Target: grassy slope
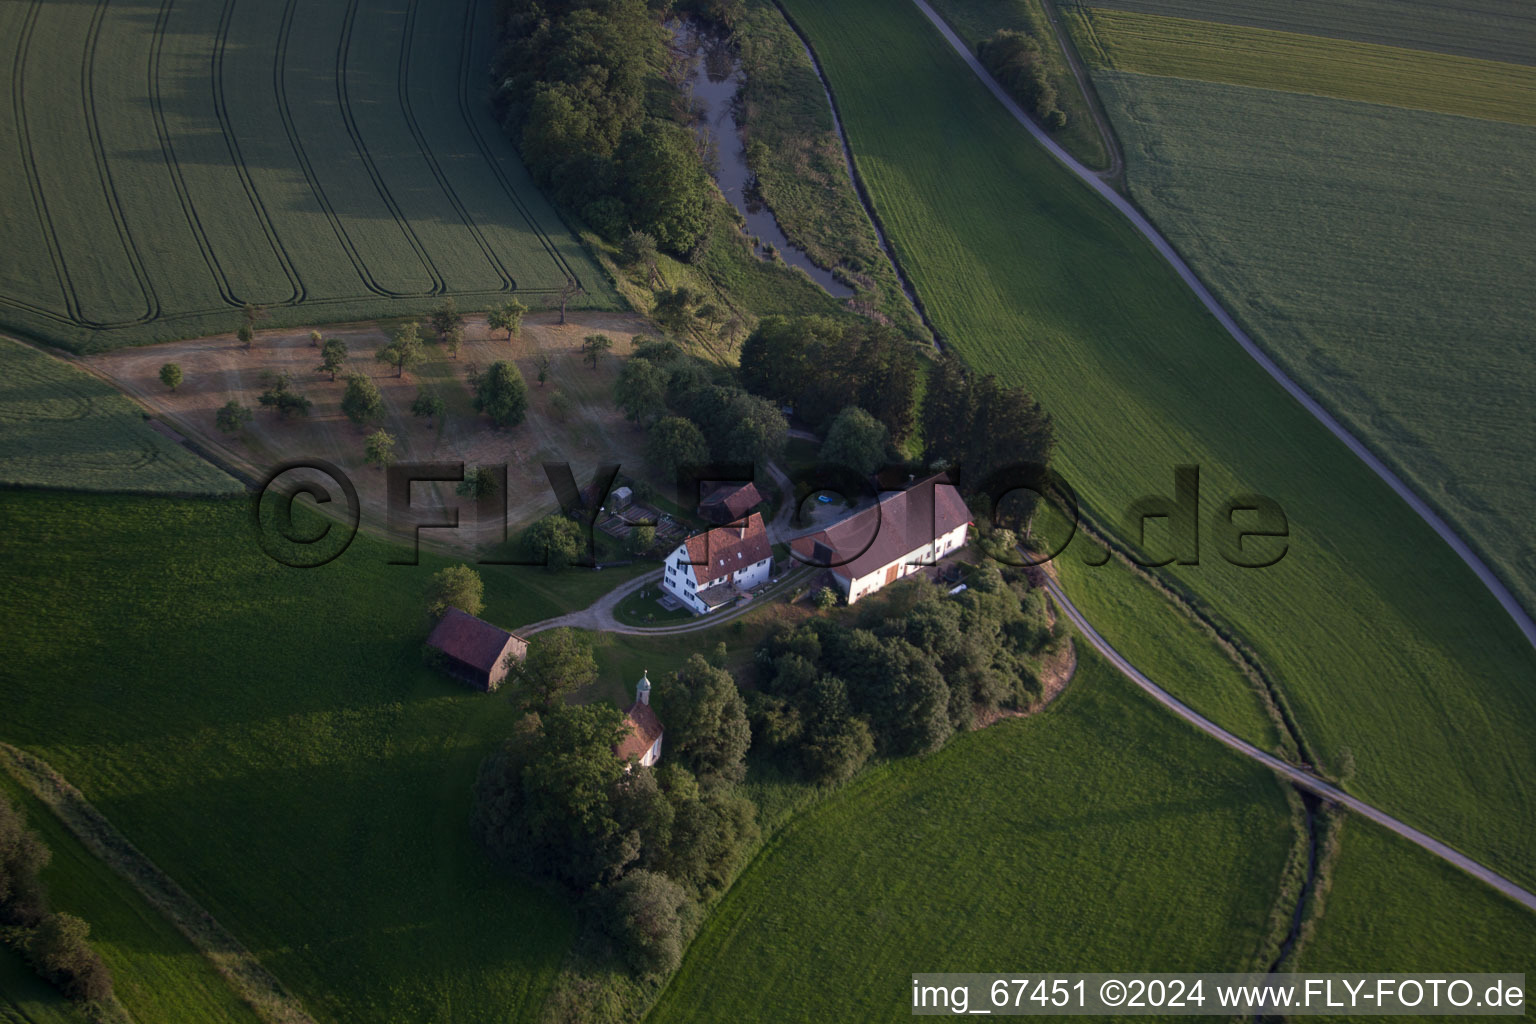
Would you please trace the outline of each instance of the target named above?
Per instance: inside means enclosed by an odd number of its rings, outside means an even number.
[[[1052,134],[1055,139],[1081,161],[1093,168],[1104,168],[1109,163],[1103,140],[1094,122],[1089,105],[1061,51],[1060,45],[1045,16],[1040,0],[937,0],[931,5],[972,48],[1001,28],[1027,32],[1039,37],[1050,78],[1057,89],[1060,107],[1069,119],[1066,127]]]
[[[1135,13],[1085,9],[1072,13],[1079,39],[1089,40],[1095,61],[1118,70],[1291,91],[1531,125],[1536,123],[1536,67],[1286,32]]]
[[[1536,10],[1525,0],[1465,0],[1451,5],[1434,0],[1288,0],[1284,4],[1266,0],[1092,0],[1090,6],[1221,22],[1527,64],[1536,64]]]
[[[436,301],[428,292],[439,282],[467,308],[485,308],[514,284],[527,301],[549,305],[569,264],[588,290],[577,303],[613,308],[619,299],[537,190],[494,121],[485,98],[495,3],[475,0],[386,8],[378,2],[229,5],[131,0],[109,6],[8,3],[0,13],[0,32],[8,41],[0,66],[16,85],[14,115],[1,124],[0,204],[13,212],[5,231],[12,258],[0,278],[0,322],[9,329],[86,350],[230,330],[244,300],[272,304],[274,326],[414,313]],[[345,118],[337,78],[345,83]]]
[[[343,557],[318,571],[284,570],[258,554],[250,537],[245,504],[12,493],[0,494],[0,551],[10,571],[29,586],[3,589],[0,604],[9,623],[0,683],[6,706],[0,736],[50,760],[144,851],[250,947],[321,1019],[474,1021],[532,1016],[573,931],[565,901],[496,873],[468,836],[469,789],[480,759],[515,717],[511,702],[470,692],[420,667],[419,647],[426,630],[419,598],[432,560],[417,568],[386,565],[393,552],[361,536]],[[487,573],[488,618],[511,625],[553,612],[547,573]],[[577,600],[612,581],[587,572],[570,578]]]
[[[1128,225],[1030,142],[915,9],[860,0],[830,7],[792,0],[791,12],[810,33],[847,117],[855,153],[900,254],[940,327],[968,361],[1031,387],[1058,420],[1060,467],[1091,507],[1116,516],[1141,494],[1169,492],[1174,464],[1199,463],[1208,517],[1230,495],[1258,491],[1278,501],[1290,517],[1290,555],[1270,570],[1240,570],[1218,559],[1208,532],[1203,564],[1178,571],[1178,578],[1240,630],[1286,689],[1307,737],[1330,769],[1349,751],[1358,766],[1355,791],[1527,881],[1536,878],[1536,797],[1529,733],[1536,724],[1536,696],[1521,682],[1536,673],[1536,657],[1474,578],[1410,511],[1291,400],[1223,333]]]
[[[102,381],[58,359],[11,340],[0,337],[0,483],[121,491],[207,493],[237,493],[241,483],[145,424],[139,408]]]
[[[116,996],[138,1024],[176,1024],[192,1020],[214,1024],[259,1024],[260,1017],[233,993],[209,962],[159,912],[145,902],[130,885],[74,838],[45,806],[8,778],[0,778],[0,789],[25,812],[29,826],[42,835],[53,856],[43,876],[53,909],[77,914],[91,925],[91,942],[112,970]]]
[[[7,1024],[85,1024],[86,1019],[55,989],[39,978],[21,955],[0,944],[0,1022]]]
[[[908,977],[913,971],[959,971],[1048,964],[1056,970],[1239,970],[1247,967],[1259,940],[1289,838],[1284,803],[1268,774],[1220,752],[1200,736],[1166,718],[1091,652],[1061,702],[1043,715],[961,736],[932,758],[904,760],[871,772],[788,827],[744,874],[705,926],[650,1021],[906,1020]]]

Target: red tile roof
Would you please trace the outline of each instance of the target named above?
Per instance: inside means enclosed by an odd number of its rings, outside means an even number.
[[[754,483],[749,482],[741,485],[723,484],[704,498],[699,507],[700,514],[714,521],[733,522],[740,519],[764,500]]]
[[[663,729],[650,704],[637,702],[626,711],[627,735],[614,749],[616,756],[623,760],[642,758],[655,742],[663,733]]]
[[[822,531],[793,540],[790,547],[801,557],[824,565],[827,560],[824,554],[819,558],[815,554],[818,542],[831,550],[831,571],[850,581],[864,577],[931,543],[970,520],[970,512],[956,489],[942,473],[916,483],[905,490],[883,497],[877,504],[838,521]]]
[[[450,657],[488,673],[494,671],[511,641],[516,641],[526,646],[526,642],[510,633],[454,607],[449,607],[429,636],[427,643]]]
[[[754,513],[746,519],[691,536],[684,542],[691,569],[695,578],[695,586],[701,587],[772,556],[772,549],[761,514]]]

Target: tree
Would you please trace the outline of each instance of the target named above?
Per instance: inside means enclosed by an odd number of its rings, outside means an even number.
[[[492,330],[506,330],[508,340],[520,333],[521,322],[529,307],[514,298],[489,311],[487,315],[487,325]]]
[[[649,265],[654,262],[657,254],[656,239],[644,231],[630,230],[619,247],[620,261],[626,266]]]
[[[429,421],[443,416],[445,411],[445,402],[437,393],[426,388],[420,388],[412,404],[411,411],[414,416],[427,418]]]
[[[497,493],[498,484],[496,475],[487,467],[480,467],[466,471],[464,480],[455,487],[457,495],[478,499],[493,496]]]
[[[106,1000],[113,993],[111,972],[88,942],[90,927],[83,919],[67,913],[48,914],[27,941],[27,955],[39,972],[72,1000],[86,1002]]]
[[[257,322],[267,319],[269,315],[264,306],[248,302],[241,308],[245,323],[253,328]]]
[[[550,571],[561,570],[578,560],[584,552],[584,539],[580,527],[571,519],[559,513],[552,513],[530,524],[523,532],[521,538],[522,547],[527,557],[542,561]]]
[[[656,539],[656,531],[654,527],[649,525],[638,525],[630,528],[626,538],[626,545],[632,554],[640,555],[649,551],[654,547]]]
[[[336,379],[336,375],[345,364],[348,354],[348,348],[345,342],[338,338],[332,338],[325,341],[321,349],[322,363],[316,368],[316,372],[328,372],[333,383]]]
[[[541,633],[528,647],[527,655],[518,671],[519,681],[525,689],[527,703],[532,707],[548,708],[554,706],[564,695],[592,684],[597,678],[597,665],[589,643],[575,629],[557,628]]]
[[[662,248],[680,255],[688,253],[700,239],[708,224],[708,180],[687,128],[653,119],[644,130],[628,132],[621,141],[616,156],[629,218],[636,228],[653,236]]]
[[[537,379],[541,389],[549,377],[551,362],[549,355],[545,352],[541,352],[536,356]]]
[[[253,348],[254,334],[251,324],[247,323],[240,326],[237,331],[237,337],[241,343],[244,350],[248,352]]]
[[[528,402],[525,383],[519,370],[514,364],[506,361],[496,361],[475,381],[475,408],[489,416],[498,427],[514,426],[522,422],[526,413]]]
[[[709,460],[709,447],[703,434],[694,423],[681,417],[667,417],[657,422],[648,433],[646,443],[646,459],[653,469],[666,478],[674,478],[681,467],[701,465]]]
[[[885,462],[889,439],[888,428],[858,406],[849,406],[840,412],[833,421],[821,449],[820,456],[823,462],[844,466],[866,475],[871,474]]]
[[[573,403],[563,390],[557,389],[550,394],[549,401],[550,414],[559,422],[565,422],[568,418],[573,409]]]
[[[657,292],[652,310],[652,318],[665,329],[675,334],[685,334],[694,322],[694,306],[702,297],[684,285],[670,289],[664,289]]]
[[[174,393],[183,381],[183,371],[177,363],[166,363],[160,368],[159,378],[164,385]]]
[[[613,340],[604,334],[588,335],[583,341],[582,346],[583,360],[591,365],[594,370],[597,368],[600,356],[613,347]]]
[[[449,353],[451,358],[456,359],[465,339],[464,328],[462,324],[455,324],[449,328],[443,337],[442,343]]]
[[[802,755],[804,767],[813,780],[826,786],[848,781],[867,761],[874,751],[874,741],[869,727],[862,719],[852,716],[829,721],[810,735],[805,742]]]
[[[378,361],[396,366],[398,378],[408,369],[420,364],[425,358],[421,337],[420,325],[413,321],[400,325],[396,330],[389,344],[379,350],[376,357]]]
[[[0,925],[32,927],[46,914],[46,898],[39,875],[50,859],[50,852],[36,833],[26,828],[22,814],[0,793]]]
[[[370,464],[374,464],[384,468],[393,463],[396,459],[395,451],[396,441],[389,433],[380,428],[368,436],[365,441],[365,461]]]
[[[460,564],[442,569],[432,575],[429,581],[427,593],[429,614],[435,618],[440,616],[450,607],[454,607],[470,615],[478,615],[483,609],[483,583],[478,573],[468,565]]]
[[[346,389],[341,402],[341,408],[344,413],[355,425],[362,426],[382,416],[384,412],[384,403],[379,389],[371,378],[363,374],[353,374],[348,376]]]
[[[711,665],[702,655],[693,654],[675,676],[657,680],[652,697],[659,718],[666,724],[668,747],[694,771],[701,776],[714,776],[736,783],[745,776],[745,755],[751,740],[745,705],[734,679],[724,670]]]
[[[321,348],[322,344],[322,333],[318,330],[312,329],[309,333],[312,348]]]
[[[458,313],[455,301],[452,296],[445,296],[430,316],[430,323],[432,328],[437,334],[440,341],[446,341],[449,333],[455,328],[463,329],[464,317]]]
[[[219,409],[215,418],[216,427],[223,433],[237,433],[251,417],[251,411],[235,400],[231,400]]]
[[[606,892],[604,903],[603,927],[616,943],[630,968],[639,978],[666,977],[681,964],[686,934],[685,916],[692,906],[687,894],[682,887],[662,873],[643,869],[636,869],[629,872]]]
[[[282,418],[288,418],[295,415],[307,416],[312,403],[310,400],[292,390],[290,376],[281,374],[265,374],[266,389],[258,396],[258,403],[272,409]]]
[[[650,360],[632,357],[625,362],[616,380],[614,391],[616,403],[630,421],[642,426],[649,424],[665,412],[667,375],[660,367]]]
[[[838,598],[837,592],[831,586],[823,586],[816,594],[814,599],[817,610],[828,611],[836,606]]]

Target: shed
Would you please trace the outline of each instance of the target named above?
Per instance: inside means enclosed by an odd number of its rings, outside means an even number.
[[[509,659],[520,663],[526,655],[528,641],[454,607],[449,607],[428,637],[427,646],[439,654],[441,667],[451,675],[485,691],[495,691],[506,677],[510,666]]]
[[[742,484],[725,484],[718,487],[703,498],[698,507],[699,514],[708,521],[720,524],[734,523],[742,519],[754,508],[763,503],[764,499],[753,482]]]

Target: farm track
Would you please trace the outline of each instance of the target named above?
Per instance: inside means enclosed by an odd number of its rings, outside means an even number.
[[[1070,154],[1040,129],[990,76],[968,48],[925,0],[912,1],[1016,122],[1022,125],[1056,160],[1118,210],[1153,247],[1222,327],[1259,366],[1314,418],[1386,483],[1457,555],[1500,604],[1532,646],[1536,646],[1536,622],[1475,551],[1438,514],[1362,442],[1353,436],[1329,411],[1294,381],[1237,323],[1162,234],[1138,208]]]

